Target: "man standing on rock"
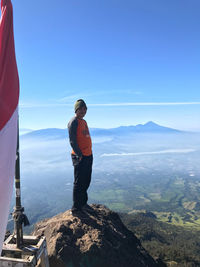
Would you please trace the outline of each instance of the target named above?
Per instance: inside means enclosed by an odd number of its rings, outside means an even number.
[[[78,99],[74,105],[75,115],[68,124],[69,138],[72,149],[72,153],[71,155],[74,168],[74,177],[73,198],[72,215],[77,215],[81,214],[83,210],[88,210],[92,209],[87,203],[88,199],[87,190],[89,187],[91,181],[92,167],[93,160],[92,149],[92,144],[87,123],[83,118],[86,115],[87,109],[86,103],[82,99]]]

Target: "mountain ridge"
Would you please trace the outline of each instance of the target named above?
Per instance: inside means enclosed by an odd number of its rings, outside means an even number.
[[[161,134],[168,133],[166,134],[173,133],[178,133],[176,134],[186,133],[186,132],[156,124],[155,122],[149,121],[148,123],[142,124],[126,126],[121,126],[114,128],[104,129],[106,128],[90,128],[91,137],[92,136],[119,136],[135,134],[140,133],[163,133]],[[21,138],[25,139],[26,138],[36,137],[41,138],[46,138],[63,139],[68,137],[68,133],[67,129],[53,128],[48,128],[44,129],[36,130],[21,135]]]

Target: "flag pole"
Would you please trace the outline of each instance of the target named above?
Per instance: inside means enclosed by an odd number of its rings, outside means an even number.
[[[24,209],[25,208],[21,206],[21,198],[20,179],[20,162],[19,143],[19,119],[18,117],[18,121],[17,140],[17,147],[16,156],[15,175],[15,191],[16,205],[14,208],[13,216],[14,222],[14,229],[16,236],[16,242],[17,248],[20,248],[23,244],[23,224],[24,222],[24,226],[29,225],[29,222],[27,217],[24,213],[23,215]]]

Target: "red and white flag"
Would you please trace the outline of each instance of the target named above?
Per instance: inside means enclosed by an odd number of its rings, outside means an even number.
[[[1,9],[0,32],[0,253],[1,255],[3,240],[5,235],[12,193],[15,170],[16,151],[17,141],[17,130],[18,110],[19,88],[19,80],[16,61],[13,30],[13,12],[11,0],[1,0]]]

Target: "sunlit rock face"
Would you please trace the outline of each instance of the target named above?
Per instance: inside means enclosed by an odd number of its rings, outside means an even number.
[[[51,267],[65,267],[69,266],[74,267],[108,267],[149,267],[160,266],[145,250],[141,245],[140,241],[135,237],[133,233],[126,228],[119,217],[118,214],[101,205],[96,205],[92,204],[90,210],[81,215],[75,216],[71,215],[69,210],[49,219],[46,219],[36,224],[34,234],[39,236],[44,235],[46,236],[48,247],[48,253]]]

